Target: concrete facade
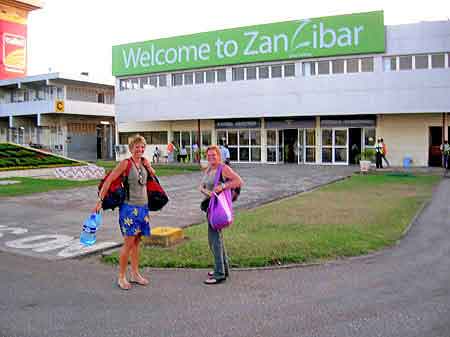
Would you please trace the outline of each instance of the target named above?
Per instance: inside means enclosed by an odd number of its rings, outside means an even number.
[[[32,76],[16,79],[0,81],[0,141],[10,141],[25,145],[30,145],[73,158],[83,160],[111,159],[115,157],[115,136],[114,87],[109,84],[92,80],[86,76],[75,76],[57,73]]]
[[[315,153],[314,163],[336,163],[335,159],[341,155],[334,144],[340,140],[332,140],[333,159],[324,153],[324,129],[332,129],[333,137],[339,128],[338,122],[334,127],[321,127],[321,121],[334,118],[341,119],[341,126],[347,130],[347,142],[342,150],[347,152],[347,160],[340,160],[345,164],[349,164],[351,128],[361,128],[361,139],[366,134],[372,134],[372,130],[364,130],[366,121],[375,120],[371,128],[375,129],[376,137],[383,137],[389,148],[392,165],[401,165],[405,156],[412,156],[414,166],[425,166],[429,165],[430,126],[442,127],[442,138],[448,138],[447,115],[450,110],[450,22],[423,22],[419,23],[385,27],[386,37],[385,53],[366,55],[293,60],[222,67],[226,69],[226,82],[173,86],[171,80],[174,73],[166,73],[168,86],[150,89],[121,90],[121,81],[139,80],[139,76],[117,77],[116,108],[119,132],[168,131],[168,140],[173,140],[173,131],[190,130],[193,134],[197,129],[197,120],[210,122],[200,129],[212,131],[211,142],[216,143],[219,129],[214,125],[219,121],[251,119],[259,122],[261,153],[256,162],[267,162],[269,157],[266,122],[275,118],[284,119],[286,123],[281,129],[290,129],[289,122],[296,118],[309,118],[315,120],[315,148],[309,150]],[[295,64],[295,76],[252,80],[232,80],[232,68],[274,66]],[[335,63],[340,62],[344,66],[342,73],[333,73]],[[363,61],[370,58],[373,66],[364,72]],[[328,63],[330,70],[325,74],[318,74],[319,68]],[[350,62],[357,62],[358,71],[349,72]],[[284,134],[277,137],[277,146],[284,146],[280,138],[287,138]],[[372,146],[362,139],[360,149]],[[302,152],[300,139],[294,151]],[[277,162],[282,162],[282,154],[277,154]],[[354,119],[363,120],[360,124],[352,124]],[[308,67],[315,68],[315,74],[311,75]],[[307,129],[295,127],[302,133]],[[300,163],[306,160],[300,160],[301,155],[296,154]],[[418,64],[426,61],[425,67]],[[197,69],[196,71],[205,71],[209,69]]]

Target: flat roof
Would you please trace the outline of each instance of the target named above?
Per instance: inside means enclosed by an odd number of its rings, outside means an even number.
[[[85,84],[107,86],[114,88],[114,84],[113,81],[110,82],[102,80],[102,81],[83,75],[69,74],[57,72],[53,73],[44,74],[28,76],[14,78],[12,79],[0,80],[0,87],[9,87],[13,85],[25,84],[30,83],[47,81],[54,80],[59,80],[69,82],[76,82],[81,84]]]
[[[0,4],[2,4],[10,6],[29,11],[40,9],[43,7],[42,1],[38,0],[0,0]]]

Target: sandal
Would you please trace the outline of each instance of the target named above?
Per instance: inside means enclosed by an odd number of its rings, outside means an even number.
[[[213,278],[214,276],[214,271],[210,271],[207,273],[208,277]],[[225,273],[225,278],[228,278],[229,277],[229,273]]]
[[[221,279],[211,278],[209,278],[204,281],[204,284],[210,285],[217,284],[224,282],[226,280],[225,278]]]
[[[117,283],[118,287],[122,290],[126,290],[126,291],[131,289],[131,285],[126,279],[122,281],[125,281],[121,283],[121,281],[122,280],[118,279]]]
[[[130,278],[130,283],[134,283],[143,286],[147,286],[149,284],[149,280],[148,280],[141,275],[139,274],[137,275],[132,275]]]

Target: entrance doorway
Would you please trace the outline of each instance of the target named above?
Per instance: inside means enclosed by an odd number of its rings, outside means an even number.
[[[442,166],[442,154],[440,150],[440,146],[442,143],[442,127],[430,127],[429,130],[429,166],[440,167]]]
[[[350,128],[349,131],[349,164],[358,164],[358,160],[360,156],[362,148],[362,129],[360,128]]]
[[[298,130],[296,129],[285,129],[284,131],[283,129],[284,141],[284,159],[285,163],[298,163]]]

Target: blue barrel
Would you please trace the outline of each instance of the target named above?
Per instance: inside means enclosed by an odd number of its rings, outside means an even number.
[[[413,159],[409,156],[405,156],[403,160],[403,167],[407,169],[408,168],[410,168],[412,160]]]

